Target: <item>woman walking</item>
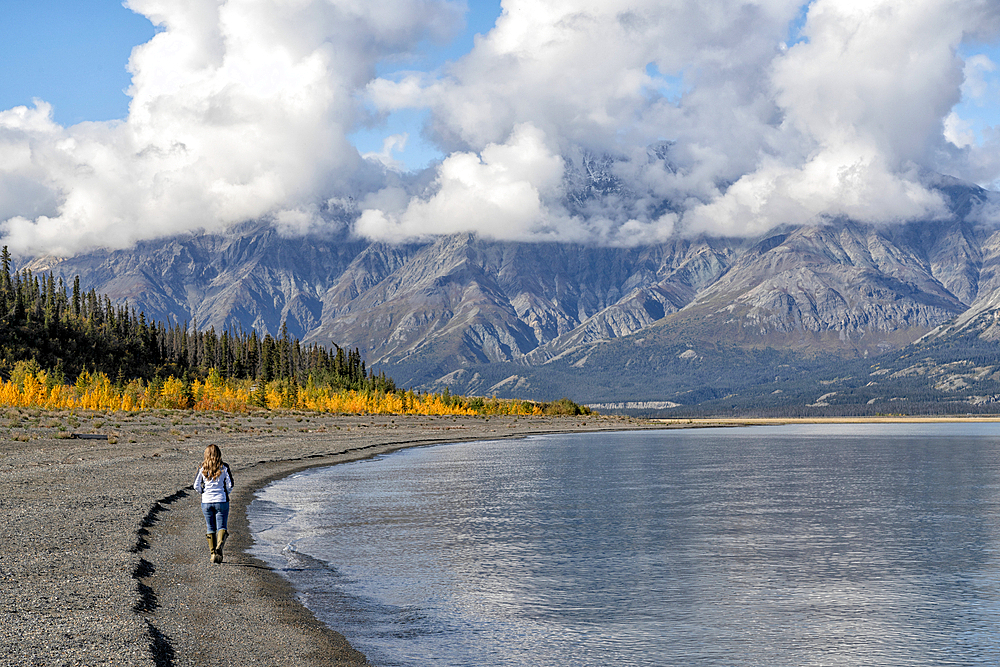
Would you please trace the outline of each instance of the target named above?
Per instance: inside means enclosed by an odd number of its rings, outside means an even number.
[[[210,549],[210,562],[221,563],[223,559],[223,549],[227,536],[227,525],[229,509],[229,493],[233,486],[233,479],[228,465],[222,461],[221,453],[218,445],[212,444],[205,448],[203,463],[197,474],[193,487],[202,497],[202,510],[207,524],[207,538]]]

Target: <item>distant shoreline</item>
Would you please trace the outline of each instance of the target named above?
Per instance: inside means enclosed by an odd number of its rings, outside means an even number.
[[[673,427],[683,427],[700,428],[716,426],[723,427],[765,425],[800,424],[863,424],[886,423],[900,424],[905,423],[1000,423],[1000,416],[880,416],[874,417],[858,416],[856,417],[799,417],[777,418],[687,418],[657,418],[648,420]]]

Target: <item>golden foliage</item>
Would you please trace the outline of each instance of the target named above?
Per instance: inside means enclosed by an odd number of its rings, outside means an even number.
[[[204,411],[246,412],[256,408],[283,409],[350,414],[432,415],[542,415],[542,406],[529,401],[453,396],[446,390],[442,393],[387,392],[342,390],[314,383],[311,376],[304,387],[288,381],[275,381],[262,386],[250,380],[225,379],[213,368],[205,380],[196,380],[189,385],[175,377],[149,383],[134,379],[125,386],[113,384],[105,373],[82,372],[73,386],[61,384],[32,362],[17,362],[8,381],[0,379],[0,405],[11,407],[30,407],[57,410],[69,409],[131,411],[154,409],[189,409]]]

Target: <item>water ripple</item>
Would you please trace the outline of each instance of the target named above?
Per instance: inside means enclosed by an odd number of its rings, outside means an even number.
[[[907,426],[825,426],[550,436],[521,441],[470,443],[403,451],[378,460],[313,470],[263,489],[249,511],[258,554],[288,576],[310,608],[380,665],[701,665],[734,667],[795,665],[943,665],[1000,664],[1000,524],[1000,449],[994,424]]]

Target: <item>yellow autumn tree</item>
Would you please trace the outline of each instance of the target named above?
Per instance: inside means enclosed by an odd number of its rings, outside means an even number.
[[[190,409],[202,411],[244,412],[265,407],[272,410],[289,409],[343,414],[430,415],[542,415],[542,406],[526,401],[452,395],[448,390],[438,393],[416,393],[412,391],[367,391],[345,390],[318,384],[309,376],[304,386],[285,380],[259,384],[249,380],[224,379],[216,369],[211,369],[204,380],[196,380],[189,385],[181,379],[172,376],[161,382],[157,380],[148,385],[138,378],[124,386],[116,385],[103,373],[81,372],[73,385],[61,384],[35,362],[18,362],[14,365],[9,380],[0,380],[0,406],[127,411],[154,409]]]

